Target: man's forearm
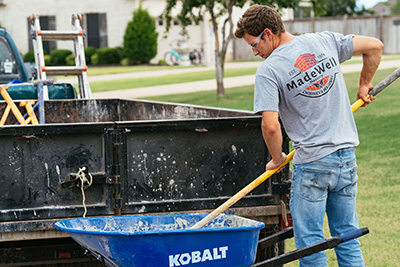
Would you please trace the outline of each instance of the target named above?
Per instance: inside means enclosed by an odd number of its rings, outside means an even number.
[[[363,99],[365,103],[369,103],[373,98],[370,100],[366,98],[369,90],[372,89],[372,79],[376,72],[378,68],[380,63],[383,50],[383,43],[379,40],[375,38],[362,36],[354,36],[353,39],[354,55],[362,55],[363,61],[363,66],[360,75],[359,88],[358,92],[357,97]]]
[[[280,129],[273,133],[271,132],[266,133],[263,128],[263,136],[268,149],[273,161],[275,162],[279,162],[279,161],[282,157],[282,142],[283,142],[282,138],[282,134]]]
[[[282,143],[283,141],[281,127],[278,116],[279,117],[277,112],[263,112],[262,117],[262,131],[263,137],[274,162],[278,162],[282,157]]]
[[[360,75],[360,86],[363,85],[368,85],[371,83],[372,79],[376,72],[379,66],[381,59],[381,52],[380,54],[379,51],[375,54],[363,54],[362,59],[363,57],[363,66]]]

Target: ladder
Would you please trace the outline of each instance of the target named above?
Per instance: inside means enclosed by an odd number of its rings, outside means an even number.
[[[39,16],[32,14],[30,17],[32,38],[35,58],[35,63],[38,74],[38,80],[47,80],[46,75],[78,75],[79,93],[81,99],[88,99],[92,97],[87,74],[87,66],[85,61],[83,37],[83,31],[80,25],[82,18],[81,14],[72,14],[72,31],[66,31],[40,30]],[[75,66],[45,66],[43,47],[43,41],[73,41],[74,43]],[[46,84],[43,88],[43,99],[48,100],[49,98]]]

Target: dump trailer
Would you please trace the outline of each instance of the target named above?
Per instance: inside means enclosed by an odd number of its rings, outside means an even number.
[[[60,220],[83,217],[199,213],[209,213],[263,173],[270,156],[262,138],[260,127],[261,117],[246,111],[169,103],[121,99],[79,99],[74,85],[66,83],[47,84],[49,100],[43,103],[45,123],[36,125],[20,125],[11,113],[0,127],[0,182],[0,266],[102,266],[101,262],[83,249],[65,233],[55,229],[54,224]],[[289,195],[289,185],[288,169],[273,176],[225,212],[262,221],[265,225],[260,234],[260,238],[279,232],[284,225]],[[20,105],[22,101],[38,99],[38,85],[34,82],[39,70],[24,63],[9,33],[0,28],[0,84],[7,84],[7,92],[22,115],[27,112]],[[284,246],[281,242],[268,247],[263,246],[258,249],[256,262],[284,253]],[[0,117],[7,109],[8,103],[0,97]],[[284,135],[283,151],[288,152],[288,139]]]
[[[209,213],[264,172],[270,156],[261,134],[261,117],[246,111],[140,100],[116,99],[90,100],[75,99],[71,100],[45,100],[46,123],[37,125],[16,125],[15,117],[9,116],[5,125],[0,127],[0,181],[0,266],[30,266],[35,265],[58,266],[96,266],[100,263],[64,233],[54,229],[54,223],[69,218],[89,217],[183,213]],[[279,232],[283,226],[289,196],[288,169],[274,175],[230,208],[226,213],[242,216],[263,222],[267,226],[261,231],[260,238]],[[257,261],[283,253],[283,242],[258,251]],[[288,153],[288,139],[284,135],[283,150]],[[0,101],[0,113],[5,111],[7,103]]]

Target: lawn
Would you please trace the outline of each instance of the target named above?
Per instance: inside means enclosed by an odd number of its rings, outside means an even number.
[[[117,65],[115,66],[100,66],[102,67],[94,66],[89,66],[88,71],[88,76],[92,76],[108,74],[125,73],[148,71],[171,69],[193,68],[194,67],[203,67],[198,65],[186,67],[187,66],[172,66],[150,65],[143,65],[127,66],[123,66]]]
[[[215,79],[215,70],[206,70],[202,71],[179,74],[169,75],[154,77],[138,78],[115,80],[92,82],[90,82],[91,91],[94,92],[110,91],[110,87],[113,90],[117,90],[139,88],[153,86],[173,84],[189,82]],[[239,68],[237,69],[226,69],[224,73],[224,78],[233,77],[247,75],[252,75],[256,73],[256,68]]]
[[[400,217],[399,213],[400,191],[400,154],[398,150],[400,146],[400,108],[399,99],[400,82],[396,81],[381,93],[371,105],[357,110],[354,114],[358,129],[361,143],[357,149],[359,184],[358,201],[357,205],[360,227],[369,227],[370,233],[360,239],[365,260],[367,266],[399,266],[400,258]],[[226,89],[226,97],[217,97],[214,91],[153,97],[148,99],[162,101],[230,108],[248,110],[252,110],[253,104],[253,86]],[[352,103],[354,103],[358,84],[358,73],[344,74]],[[378,71],[373,82],[376,84],[390,74],[394,69]],[[333,249],[327,252],[329,266],[337,266]],[[294,250],[293,241],[287,241],[288,250]],[[298,266],[296,262],[284,266]],[[330,235],[326,226],[325,230],[327,238]]]

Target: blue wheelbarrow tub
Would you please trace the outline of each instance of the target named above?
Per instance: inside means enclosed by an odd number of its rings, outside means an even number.
[[[191,229],[189,228],[208,214],[175,214],[170,215],[123,216],[115,217],[95,217],[64,220],[56,223],[55,228],[66,232],[78,243],[89,250],[95,255],[101,255],[108,266],[117,266],[122,267],[133,266],[148,267],[199,266],[225,266],[230,267],[251,266],[255,260],[259,230],[265,227],[263,223],[237,216],[222,214],[202,229]]]

